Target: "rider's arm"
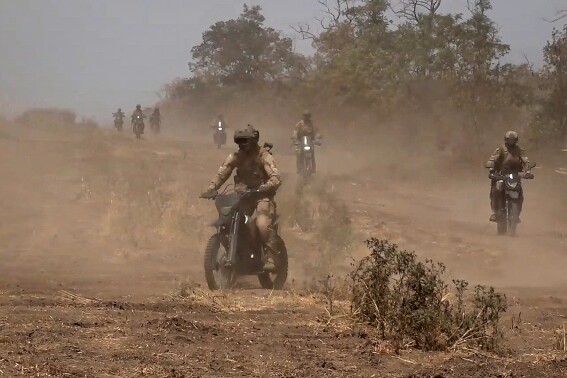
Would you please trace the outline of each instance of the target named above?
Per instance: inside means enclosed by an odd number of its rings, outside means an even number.
[[[217,173],[213,179],[210,183],[207,189],[210,190],[218,190],[230,177],[235,166],[235,160],[236,158],[234,154],[230,154],[219,169]]]
[[[530,168],[529,166],[530,162],[528,157],[526,156],[525,155],[524,150],[521,150],[520,157],[521,157],[522,165],[522,170],[527,173],[530,173]]]
[[[295,125],[293,133],[293,137],[296,141],[298,138],[299,132],[301,128],[301,121]]]
[[[273,157],[267,150],[263,157],[264,169],[268,175],[268,179],[265,184],[261,185],[259,189],[262,192],[275,192],[281,185],[281,178]]]
[[[499,165],[501,158],[502,154],[502,150],[501,148],[497,148],[493,153],[489,159],[488,161],[489,163],[492,162],[495,170],[498,165]]]

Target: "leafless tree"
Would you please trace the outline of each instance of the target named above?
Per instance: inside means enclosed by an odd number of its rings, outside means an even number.
[[[356,1],[357,0],[316,0],[322,7],[323,17],[314,18],[319,23],[320,29],[327,32],[345,20],[351,23],[352,19],[350,14],[350,10]],[[296,26],[292,26],[292,29],[302,37],[302,39],[316,41],[318,36],[311,28],[310,24],[304,23]]]
[[[391,10],[399,16],[408,20],[419,24],[421,20],[420,14],[424,13],[428,13],[432,15],[436,13],[441,5],[442,0],[400,0],[398,4],[398,9],[394,9],[391,5]]]

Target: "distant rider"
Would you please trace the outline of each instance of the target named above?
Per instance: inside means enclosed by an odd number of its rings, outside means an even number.
[[[116,128],[121,129],[124,122],[125,115],[126,114],[122,112],[121,108],[118,108],[117,112],[113,113],[114,123]]]
[[[490,167],[490,173],[507,174],[523,172],[530,173],[529,160],[522,149],[517,144],[519,139],[517,131],[507,131],[504,140],[504,145],[496,149],[485,166]],[[497,221],[496,213],[498,209],[499,195],[499,191],[496,184],[497,180],[492,179],[491,184],[490,197],[492,213],[489,220],[493,222]],[[518,200],[519,208],[519,212],[521,213],[524,198],[522,191]]]
[[[136,118],[139,114],[141,117],[141,135],[142,133],[143,135],[145,126],[143,121],[146,117],[141,108],[141,104],[137,104],[135,109],[131,116],[131,125],[133,125]]]
[[[297,173],[300,173],[303,165],[303,152],[300,146],[300,142],[302,137],[306,136],[310,136],[314,141],[320,138],[318,131],[313,122],[310,111],[305,110],[302,115],[302,119],[295,125],[293,133],[293,139],[297,147],[296,150],[296,161]],[[316,169],[315,160],[313,160],[313,173]]]
[[[217,130],[220,126],[224,131],[227,127],[227,125],[225,120],[223,114],[218,114],[216,120],[215,118],[210,126],[210,128]]]
[[[158,107],[156,107],[151,115],[149,120],[151,126],[154,131],[159,132],[161,124],[161,116],[160,111]]]

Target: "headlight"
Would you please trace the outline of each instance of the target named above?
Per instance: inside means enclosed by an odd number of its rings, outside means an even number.
[[[307,145],[305,147],[304,145],[304,150],[307,151],[311,150],[311,147]]]
[[[512,189],[514,189],[518,186],[518,182],[514,181],[508,181],[507,184],[508,187]]]

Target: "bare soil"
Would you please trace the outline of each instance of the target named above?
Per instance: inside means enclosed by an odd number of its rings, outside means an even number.
[[[0,124],[0,328],[0,375],[46,377],[198,377],[253,376],[295,377],[318,376],[341,377],[567,377],[567,354],[556,345],[563,339],[567,305],[565,273],[567,233],[565,179],[544,166],[533,182],[526,183],[526,203],[518,238],[498,237],[488,219],[488,181],[482,172],[450,170],[422,175],[423,168],[448,160],[446,156],[430,157],[423,163],[413,155],[407,160],[390,160],[361,142],[366,155],[334,147],[330,141],[319,150],[319,180],[325,180],[331,192],[347,204],[357,242],[343,255],[334,256],[336,271],[330,272],[317,265],[319,242],[313,234],[290,225],[281,230],[290,250],[290,278],[288,288],[281,292],[260,291],[254,279],[245,279],[235,291],[212,293],[203,288],[202,250],[211,230],[208,224],[215,216],[211,203],[196,199],[229,150],[213,148],[210,135],[195,138],[163,136],[135,140],[133,135],[94,128]],[[503,324],[506,339],[500,354],[488,354],[471,348],[439,353],[425,353],[410,349],[395,353],[369,329],[348,320],[348,303],[337,301],[334,313],[329,314],[328,298],[307,289],[328,273],[345,274],[352,259],[367,254],[362,242],[368,235],[388,239],[425,257],[447,263],[448,276],[496,286],[507,294],[510,306]],[[283,204],[296,193],[293,154],[276,143],[275,156],[286,180],[281,195]]]

